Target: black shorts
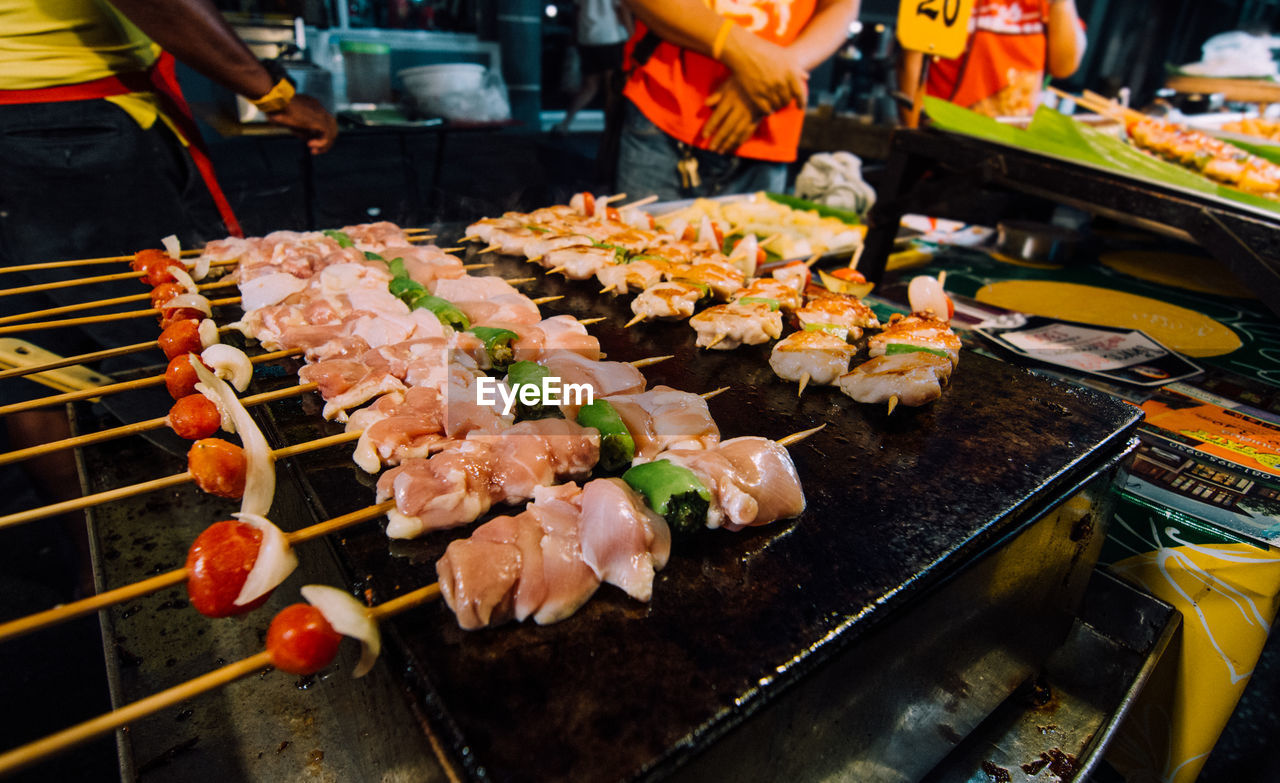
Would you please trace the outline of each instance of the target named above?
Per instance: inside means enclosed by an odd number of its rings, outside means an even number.
[[[579,49],[583,74],[598,74],[613,70],[620,70],[623,62],[624,42],[614,44],[602,45],[579,45]]]
[[[130,254],[144,247],[158,248],[162,237],[175,233],[187,248],[226,235],[210,196],[189,155],[162,121],[143,131],[125,111],[103,99],[65,102],[0,106],[0,265],[7,266],[68,259]],[[79,327],[50,329],[14,335],[65,356],[156,339],[160,331],[154,318],[144,317]],[[149,292],[135,279],[3,297],[0,308],[5,314],[30,312],[79,302]],[[126,263],[0,275],[0,288],[129,271]],[[0,381],[0,398],[4,403],[52,392],[24,379]],[[144,352],[127,357],[141,364],[164,360],[159,352]],[[108,310],[146,309],[147,301],[122,305]],[[57,319],[86,314],[76,311]]]

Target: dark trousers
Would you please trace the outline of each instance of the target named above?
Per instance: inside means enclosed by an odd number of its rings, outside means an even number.
[[[161,121],[144,131],[124,111],[104,99],[39,104],[0,105],[0,266],[133,253],[140,248],[159,247],[161,238],[175,233],[186,247],[199,246],[226,233],[207,190],[184,147]],[[159,330],[154,319],[142,318],[90,326],[43,330],[17,335],[65,356],[157,338]],[[9,315],[91,300],[147,292],[147,286],[132,280],[0,298],[0,312]],[[128,264],[0,274],[0,289],[128,270]],[[46,394],[49,390],[26,381],[0,381],[0,401]],[[114,309],[146,309],[144,301]],[[53,318],[64,318],[87,313],[73,313]]]

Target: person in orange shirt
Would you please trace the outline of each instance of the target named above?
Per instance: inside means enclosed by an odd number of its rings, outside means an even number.
[[[1046,73],[1057,79],[1070,77],[1078,68],[1086,48],[1086,38],[1073,0],[978,0],[974,9],[968,46],[960,59],[934,59],[927,74],[926,93],[989,116],[1030,116],[1036,109]],[[903,92],[912,99],[919,85],[922,54],[907,50],[899,60],[899,83]]]
[[[628,0],[638,24],[627,48],[630,75],[623,91],[627,101],[618,161],[618,190],[638,197],[656,194],[663,200],[762,190],[780,191],[785,187],[786,164],[795,160],[807,96],[807,74],[847,41],[849,24],[857,17],[857,0]]]

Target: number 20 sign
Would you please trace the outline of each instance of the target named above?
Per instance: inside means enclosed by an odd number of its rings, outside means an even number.
[[[966,49],[970,22],[975,0],[901,0],[898,17],[897,37],[903,48],[918,51],[945,58],[956,58]]]

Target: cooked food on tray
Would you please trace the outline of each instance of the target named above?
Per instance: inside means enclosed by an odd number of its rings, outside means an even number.
[[[747,196],[722,200],[698,199],[686,207],[657,215],[658,227],[678,237],[697,228],[704,219],[710,219],[726,237],[753,236],[767,241],[766,249],[775,256],[786,259],[808,258],[812,255],[851,249],[860,245],[865,232],[863,228],[835,217],[823,216],[814,210],[793,207],[761,191]]]
[[[1250,193],[1272,197],[1280,190],[1280,167],[1227,142],[1200,131],[1190,130],[1179,125],[1155,118],[1134,119],[1126,124],[1129,136],[1138,147],[1204,175],[1211,179]]]
[[[1227,122],[1222,125],[1220,129],[1226,132],[1258,137],[1270,141],[1280,141],[1280,121],[1262,118],[1247,117],[1240,120]]]

